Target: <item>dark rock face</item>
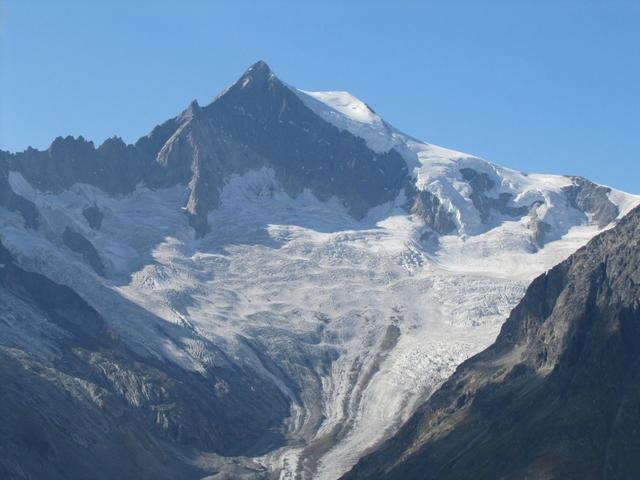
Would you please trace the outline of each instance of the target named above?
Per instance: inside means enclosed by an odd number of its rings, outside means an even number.
[[[0,285],[11,294],[17,296],[23,301],[27,301],[41,310],[49,312],[53,322],[76,337],[80,341],[94,345],[103,338],[107,341],[109,336],[104,323],[95,310],[85,303],[71,289],[57,285],[41,275],[23,270],[16,265],[11,253],[0,243]]]
[[[543,247],[547,235],[552,229],[550,225],[538,217],[537,210],[540,204],[539,202],[534,202],[529,210],[529,222],[528,226],[531,231],[533,241],[536,247]]]
[[[109,194],[123,194],[129,192],[155,168],[154,158],[150,153],[131,145],[125,145],[121,139],[115,138],[106,140],[99,148],[95,148],[93,142],[86,140],[82,137],[74,138],[69,136],[65,138],[57,137],[47,151],[40,151],[30,148],[23,152],[9,155],[10,169],[18,171],[38,190],[57,192],[67,189],[76,183],[85,183],[97,186]]]
[[[323,201],[337,196],[357,219],[363,217],[370,208],[395,199],[400,192],[412,184],[405,161],[398,152],[377,153],[368,148],[363,140],[324,121],[314,113],[283,83],[275,76],[264,62],[257,62],[232,86],[208,106],[202,108],[194,101],[183,113],[159,126],[133,145],[127,145],[118,138],[107,139],[97,150],[93,143],[80,137],[57,138],[46,152],[31,149],[15,154],[2,153],[11,169],[19,171],[35,187],[41,190],[59,192],[78,182],[94,185],[111,194],[127,194],[141,182],[152,188],[169,187],[178,184],[188,185],[190,194],[186,207],[192,225],[200,237],[208,231],[206,215],[218,206],[221,191],[229,176],[262,167],[273,168],[279,181],[290,195],[297,196],[307,188]]]
[[[20,212],[25,222],[25,226],[28,228],[37,228],[39,224],[39,214],[37,208],[33,202],[20,195],[13,193],[15,194],[10,195],[6,203],[7,210]]]
[[[481,173],[469,168],[461,168],[460,172],[465,180],[468,182],[472,189],[470,197],[475,207],[480,214],[482,221],[485,222],[489,220],[492,212],[495,212],[512,217],[521,217],[527,214],[529,208],[525,206],[516,207],[508,205],[514,195],[507,193],[501,193],[496,199],[485,194],[495,187],[495,182],[485,173]]]
[[[322,200],[335,196],[343,200],[355,217],[360,218],[372,207],[394,199],[408,183],[408,171],[404,160],[395,150],[382,154],[378,154],[369,149],[363,140],[324,121],[306,107],[294,93],[275,77],[263,61],[255,65],[224,95],[205,109],[204,113],[212,118],[213,125],[218,125],[244,145],[250,145],[258,155],[269,160],[287,191],[295,197],[306,187]]]
[[[427,401],[401,430],[378,451],[362,460],[344,479],[466,479],[471,471],[474,479],[569,478],[596,478],[625,479],[640,478],[640,358],[640,208],[636,208],[613,229],[601,234],[567,260],[533,281],[522,301],[512,312],[494,345],[462,364],[448,381]]]
[[[457,227],[452,214],[446,210],[446,209],[435,195],[425,190],[417,192],[413,205],[410,212],[417,215],[424,220],[425,224],[435,232],[445,235],[454,232]]]
[[[8,180],[8,167],[0,151],[0,206],[3,206],[10,211],[16,211],[21,214],[25,222],[26,228],[37,228],[39,224],[39,214],[37,208],[33,202],[14,192]]]
[[[282,444],[283,439],[277,428],[289,414],[288,402],[277,389],[251,372],[223,363],[199,373],[186,371],[175,365],[139,356],[130,350],[109,327],[98,313],[71,289],[53,282],[39,274],[25,271],[16,265],[11,253],[0,244],[0,408],[4,414],[0,426],[0,477],[9,479],[44,478],[56,480],[69,479],[153,478],[162,479],[203,477],[206,473],[190,463],[189,456],[193,449],[229,455],[255,455]],[[43,342],[55,341],[54,354],[50,357],[28,354],[10,332],[36,326],[42,328],[39,339]],[[211,352],[218,351],[214,345],[208,345]]]
[[[594,184],[588,180],[581,177],[571,177],[575,185],[565,187],[564,190],[570,203],[576,208],[592,216],[599,228],[602,228],[617,218],[619,211],[617,206],[609,200],[608,195],[611,191],[609,188]]]
[[[81,234],[67,227],[64,231],[62,237],[63,241],[68,248],[77,253],[81,254],[84,259],[99,275],[104,276],[105,274],[105,267],[99,254],[91,242]]]
[[[82,213],[91,228],[95,230],[99,230],[101,228],[102,222],[104,216],[102,212],[96,205],[92,205],[92,206],[84,209]]]
[[[404,160],[395,150],[382,154],[375,153],[367,147],[363,140],[324,121],[309,109],[289,88],[276,78],[263,61],[250,68],[243,77],[207,107],[200,108],[193,104],[181,117],[188,119],[179,132],[163,148],[159,155],[159,163],[176,178],[188,179],[191,191],[187,209],[192,218],[192,224],[203,234],[206,230],[206,214],[218,205],[220,192],[229,175],[263,167],[272,168],[287,193],[295,197],[307,188],[323,201],[336,196],[343,201],[354,217],[361,218],[372,207],[394,199],[406,187],[410,186],[410,176]]]

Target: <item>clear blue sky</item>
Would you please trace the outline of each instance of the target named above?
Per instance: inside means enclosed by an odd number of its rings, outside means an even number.
[[[0,0],[0,148],[15,151],[31,146],[44,149],[58,135],[81,135],[98,143],[115,134],[132,143],[157,124],[178,113],[194,98],[204,105],[255,61],[264,58],[283,81],[308,90],[347,90],[361,98],[397,128],[423,140],[479,155],[496,163],[520,170],[582,175],[599,182],[640,194],[640,0],[624,1],[404,1],[181,1],[46,1]]]

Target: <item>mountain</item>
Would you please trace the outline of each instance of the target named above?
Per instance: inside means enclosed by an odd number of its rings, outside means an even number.
[[[195,100],[177,117],[154,129],[150,135],[139,140],[135,146],[127,146],[118,138],[109,139],[97,149],[83,138],[57,138],[47,152],[38,152],[31,149],[21,154],[8,156],[10,167],[21,173],[34,187],[52,191],[67,189],[78,182],[94,185],[109,193],[130,193],[140,181],[153,188],[165,188],[178,184],[187,185],[190,193],[186,206],[186,212],[198,235],[202,236],[208,231],[207,214],[220,205],[221,192],[228,177],[267,167],[273,170],[276,178],[286,194],[295,197],[308,190],[321,201],[337,197],[355,218],[361,218],[372,207],[395,199],[403,188],[411,186],[408,168],[401,156],[393,149],[379,153],[371,151],[361,139],[324,121],[312,112],[295,93],[278,79],[264,62],[258,62],[211,104],[201,109]]]
[[[466,479],[470,471],[476,479],[566,478],[587,479],[591,478],[624,479],[640,478],[640,356],[640,208],[635,208],[614,228],[599,235],[569,258],[533,281],[522,300],[511,313],[494,344],[462,364],[445,384],[424,404],[399,432],[376,452],[364,458],[344,479]]]
[[[0,410],[16,413],[0,430],[0,473],[9,478],[39,477],[46,468],[64,478],[88,478],[89,465],[100,466],[103,477],[170,478],[338,478],[399,428],[463,360],[489,346],[531,280],[616,223],[639,202],[640,198],[573,176],[528,174],[503,168],[476,157],[415,140],[392,127],[363,102],[345,92],[306,92],[280,81],[264,62],[256,63],[206,107],[193,103],[131,146],[114,137],[97,146],[81,137],[56,138],[47,151],[0,152],[0,242],[9,278],[0,285],[0,346],[3,356]],[[70,310],[50,297],[58,290],[76,308]],[[128,457],[122,449],[129,441],[137,444]],[[29,436],[21,438],[21,424],[30,424]]]

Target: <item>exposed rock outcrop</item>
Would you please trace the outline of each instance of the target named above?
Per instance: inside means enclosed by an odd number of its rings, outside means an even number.
[[[14,192],[8,180],[8,167],[4,158],[3,152],[0,152],[0,206],[3,206],[9,210],[19,212],[23,218],[27,228],[37,228],[39,224],[39,216],[37,208],[33,202]]]
[[[92,205],[92,206],[85,208],[82,213],[90,227],[95,230],[100,230],[104,216],[103,212],[100,209],[97,205]]]
[[[445,235],[453,232],[457,227],[453,216],[442,204],[437,196],[428,191],[424,190],[416,193],[414,202],[411,209],[411,213],[421,218],[430,229],[439,234]]]
[[[501,193],[496,197],[487,196],[487,193],[495,187],[495,183],[486,173],[480,172],[470,168],[463,168],[459,170],[464,180],[468,182],[472,190],[470,197],[475,207],[480,214],[483,223],[490,219],[492,212],[497,212],[503,215],[507,215],[511,217],[521,217],[527,214],[529,208],[525,206],[513,206],[509,205],[513,197],[511,193]]]
[[[570,203],[576,208],[590,215],[599,228],[602,228],[617,218],[619,214],[619,209],[608,197],[611,189],[594,183],[582,177],[570,177],[575,184],[564,188],[564,190]]]
[[[405,161],[395,150],[384,153],[377,153],[368,148],[363,140],[324,121],[309,109],[294,92],[277,78],[263,61],[254,65],[233,85],[212,103],[190,115],[190,119],[163,149],[160,155],[161,163],[167,167],[185,169],[185,162],[190,165],[192,176],[190,181],[191,193],[187,207],[197,229],[203,232],[206,213],[217,206],[221,189],[229,176],[265,166],[274,169],[278,180],[288,194],[295,197],[307,189],[323,201],[333,197],[339,198],[356,218],[362,218],[370,208],[394,199],[406,187],[410,186],[410,177]]]
[[[539,218],[537,210],[540,205],[540,202],[536,202],[529,208],[529,216],[527,225],[530,231],[534,245],[539,248],[543,247],[548,233],[552,230],[551,225]]]
[[[77,253],[81,254],[85,261],[93,268],[95,272],[102,276],[106,273],[104,264],[97,250],[89,240],[81,234],[70,228],[66,227],[62,235],[63,241],[68,248]]]
[[[87,141],[81,136],[76,138],[69,136],[56,138],[45,152],[30,148],[23,152],[8,155],[10,169],[20,172],[31,185],[42,191],[61,192],[76,183],[85,183],[96,186],[111,194],[123,194],[129,192],[152,171],[155,165],[154,156],[132,145],[126,145],[120,138],[107,139],[97,150],[92,141]]]

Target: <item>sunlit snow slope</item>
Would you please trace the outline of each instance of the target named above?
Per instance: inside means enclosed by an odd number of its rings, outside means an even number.
[[[78,183],[60,193],[40,191],[14,170],[8,176],[12,191],[33,202],[43,219],[38,229],[27,229],[19,212],[0,209],[0,239],[27,268],[73,288],[99,312],[130,346],[143,355],[165,359],[195,373],[222,360],[206,346],[215,343],[230,361],[243,365],[278,387],[290,400],[291,416],[285,425],[273,426],[286,434],[287,441],[250,461],[261,475],[285,479],[304,478],[335,479],[349,469],[366,452],[392,434],[461,361],[491,344],[511,308],[520,300],[529,281],[576,250],[598,232],[611,226],[640,199],[571,177],[526,174],[503,168],[472,156],[417,141],[394,129],[362,102],[345,92],[305,92],[291,89],[311,111],[325,121],[360,138],[377,154],[395,149],[405,161],[415,185],[392,201],[370,209],[363,218],[355,218],[338,198],[318,199],[308,188],[293,196],[287,193],[269,164],[226,177],[218,205],[206,214],[207,232],[198,237],[183,210],[194,185],[150,188],[140,183],[131,194],[109,195],[96,186]],[[99,276],[80,253],[71,251],[61,239],[67,226],[80,233],[92,243],[106,267],[105,277]],[[91,228],[82,212],[95,205],[104,216],[99,229]],[[157,334],[166,323],[181,326],[179,338]]]

